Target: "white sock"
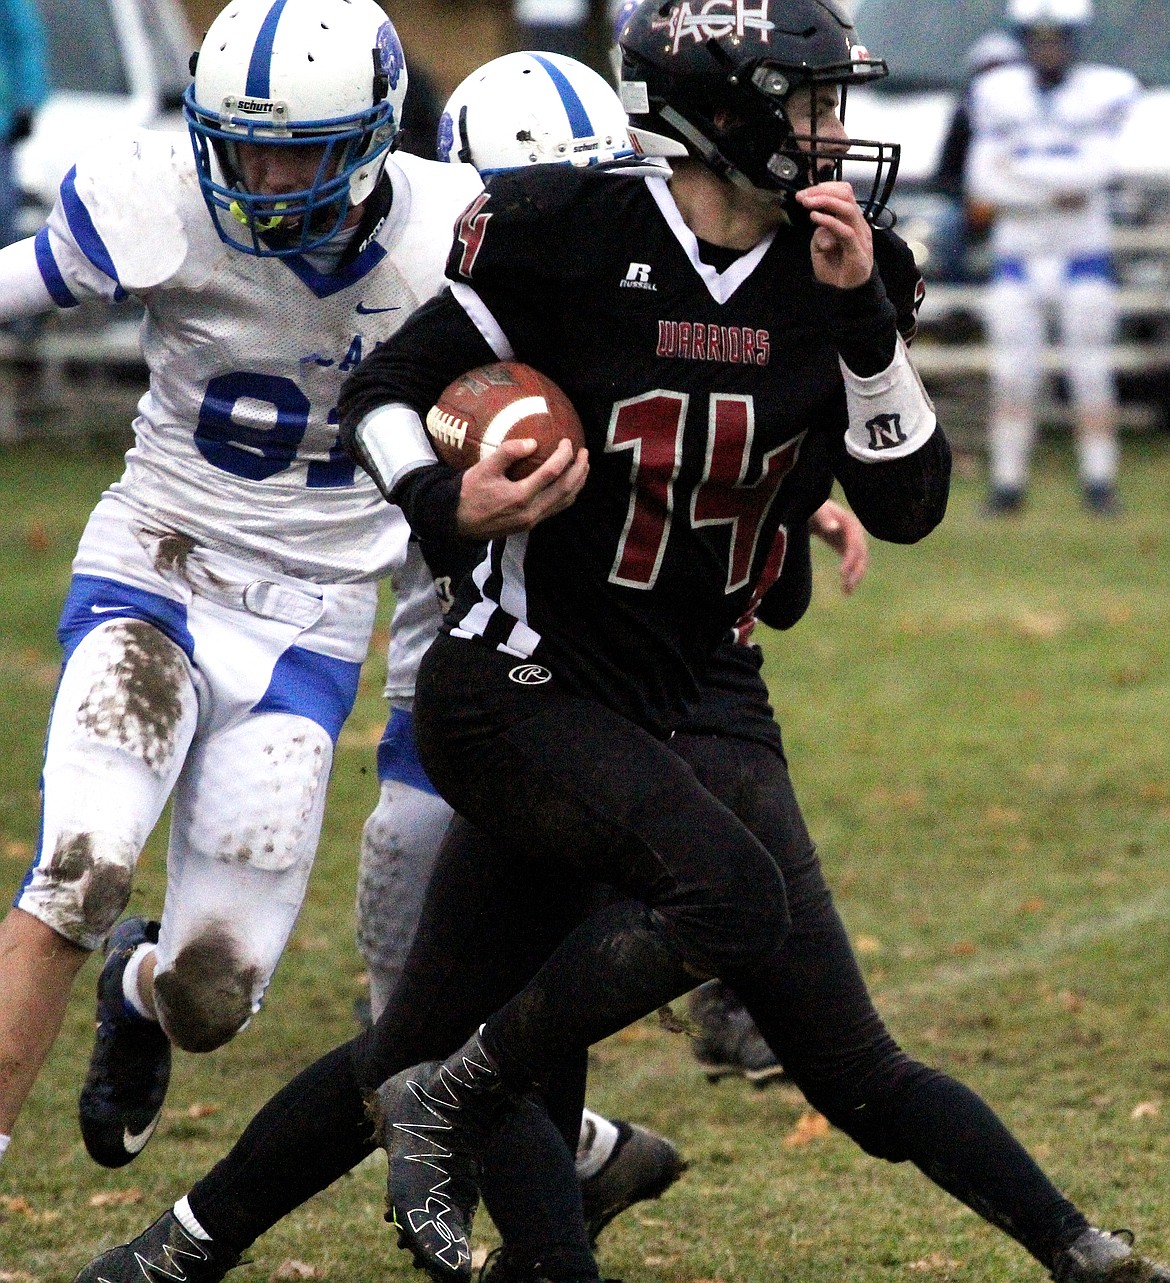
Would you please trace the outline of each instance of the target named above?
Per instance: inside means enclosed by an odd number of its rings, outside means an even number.
[[[990,478],[992,486],[997,489],[1022,490],[1027,486],[1029,463],[1035,437],[1035,426],[1029,417],[999,413],[995,414],[989,430]]]
[[[189,1206],[188,1199],[185,1195],[173,1206],[173,1214],[180,1224],[194,1239],[205,1242],[211,1242],[212,1240],[195,1217]]]
[[[0,1161],[2,1161],[5,1153],[10,1143],[11,1139],[10,1135],[0,1134]]]
[[[144,1019],[155,1021],[156,1017],[145,1005],[141,997],[138,983],[139,973],[143,962],[148,955],[154,952],[156,945],[145,941],[137,947],[125,966],[123,973],[123,997],[129,1007]]]
[[[1115,483],[1118,469],[1119,455],[1119,447],[1115,437],[1100,435],[1094,435],[1085,438],[1078,442],[1078,459],[1081,482],[1086,485],[1106,485],[1112,487]]]
[[[607,1162],[612,1154],[619,1135],[617,1126],[611,1121],[585,1108],[583,1113],[575,1164],[578,1180],[585,1180],[595,1176]]]

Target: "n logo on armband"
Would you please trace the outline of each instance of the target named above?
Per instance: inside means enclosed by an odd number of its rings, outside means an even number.
[[[866,422],[866,429],[869,435],[870,450],[879,451],[893,448],[907,441],[906,433],[902,430],[899,413],[882,413]]]

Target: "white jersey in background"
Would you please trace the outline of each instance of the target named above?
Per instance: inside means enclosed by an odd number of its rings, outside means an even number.
[[[998,259],[1051,254],[1068,258],[1109,253],[1111,235],[1107,188],[1115,176],[1116,141],[1128,113],[1142,92],[1139,82],[1129,72],[1116,68],[1085,64],[1074,65],[1056,88],[1044,89],[1031,66],[1020,64],[998,68],[978,78],[971,90],[973,142],[967,169],[967,193],[971,199],[993,205],[997,210],[992,246]],[[1061,208],[1067,197],[1084,197],[1084,203],[1076,209]]]
[[[401,535],[396,515],[340,448],[334,410],[342,377],[442,285],[445,251],[456,218],[481,187],[474,170],[396,154],[385,166],[394,191],[390,214],[343,272],[324,257],[260,258],[231,250],[217,236],[200,191],[188,136],[144,133],[95,151],[66,176],[48,224],[36,237],[37,267],[55,303],[66,308],[87,299],[114,301],[133,294],[145,305],[142,347],[150,372],[150,389],[141,400],[125,474],[111,492],[145,518],[188,536],[196,543],[264,563],[279,572],[320,583],[365,581],[386,573]]]

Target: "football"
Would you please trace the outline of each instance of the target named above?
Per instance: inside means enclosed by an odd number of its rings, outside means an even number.
[[[486,458],[506,439],[534,438],[538,444],[535,453],[513,465],[508,474],[515,481],[529,475],[554,452],[561,439],[568,438],[575,451],[586,443],[580,418],[566,395],[552,380],[528,365],[505,361],[474,369],[457,378],[445,389],[426,417],[426,429],[438,456],[451,467],[463,470]]]

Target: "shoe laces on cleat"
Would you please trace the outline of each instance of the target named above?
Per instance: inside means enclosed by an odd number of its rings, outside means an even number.
[[[168,1211],[131,1242],[101,1254],[80,1271],[73,1283],[217,1283],[242,1261],[240,1256],[208,1241],[197,1239],[182,1226],[172,1211]]]
[[[483,1152],[503,1110],[516,1100],[504,1086],[497,1069],[475,1035],[446,1062],[429,1062],[395,1075],[376,1092],[372,1103],[378,1135],[388,1154],[387,1219],[399,1232],[399,1245],[412,1252],[416,1265],[444,1283],[465,1283],[471,1276],[470,1229],[479,1198],[479,1181]]]

